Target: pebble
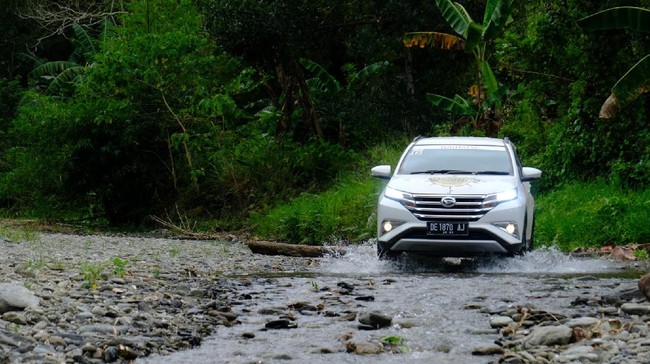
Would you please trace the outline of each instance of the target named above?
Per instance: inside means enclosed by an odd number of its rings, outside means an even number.
[[[224,271],[239,274],[275,266],[298,272],[305,271],[306,259],[252,255],[245,245],[235,241],[213,242],[118,236],[80,236],[61,234],[42,234],[36,242],[2,242],[11,246],[0,257],[0,289],[0,318],[0,362],[59,363],[83,362],[90,363],[112,362],[127,363],[153,355],[165,355],[197,347],[213,330],[238,325],[250,315],[261,315],[262,320],[258,327],[248,328],[237,338],[252,344],[273,330],[273,334],[293,333],[301,330],[282,330],[310,326],[295,317],[317,315],[346,324],[359,337],[348,337],[332,343],[320,343],[309,349],[321,354],[371,356],[351,361],[381,362],[384,354],[397,358],[395,347],[381,341],[392,330],[406,330],[422,325],[416,318],[398,315],[386,305],[386,312],[367,310],[365,306],[385,300],[377,286],[390,288],[395,281],[388,279],[363,285],[349,278],[333,287],[306,287],[322,294],[322,301],[275,302],[265,309],[252,308],[249,303],[259,299],[258,293],[244,289],[263,278],[220,279]],[[547,312],[532,305],[514,307],[506,297],[495,307],[490,307],[490,302],[469,298],[460,307],[485,316],[485,321],[477,321],[471,333],[490,343],[497,337],[495,344],[468,348],[472,354],[496,363],[650,363],[650,303],[632,288],[600,299],[579,297],[564,312]],[[117,257],[128,262],[119,277],[114,271],[113,261]],[[440,344],[436,349],[442,355],[454,355],[456,348]],[[269,357],[277,361],[296,360],[292,352]],[[40,269],[24,269],[37,263],[34,257],[47,257]],[[585,278],[581,284],[598,285],[596,281]]]

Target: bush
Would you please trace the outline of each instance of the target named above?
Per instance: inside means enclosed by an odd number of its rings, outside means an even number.
[[[536,240],[538,244],[549,245],[557,245],[564,250],[570,250],[581,246],[624,245],[634,243],[646,243],[650,241],[650,227],[647,222],[650,217],[650,189],[646,188],[641,190],[626,190],[614,185],[599,181],[591,183],[575,183],[542,195],[537,198]]]

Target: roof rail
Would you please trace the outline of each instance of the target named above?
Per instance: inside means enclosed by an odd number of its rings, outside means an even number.
[[[504,137],[503,139],[506,144],[511,144],[511,142],[509,138],[508,137]]]
[[[413,139],[411,143],[415,142],[420,139],[424,137],[420,135],[419,135],[417,136]]]

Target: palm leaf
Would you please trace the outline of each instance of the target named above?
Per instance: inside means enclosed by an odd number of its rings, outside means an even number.
[[[30,72],[30,77],[35,78],[40,78],[44,76],[55,76],[69,68],[79,66],[77,63],[69,61],[54,61],[45,63],[39,66]]]
[[[483,25],[485,29],[484,35],[484,39],[490,39],[496,36],[496,35],[507,23],[512,13],[514,0],[488,0],[484,14]]]
[[[325,92],[331,91],[332,92],[337,92],[341,90],[341,86],[337,79],[327,72],[323,67],[316,63],[310,60],[306,59],[300,59],[300,63],[309,71],[313,73],[315,77],[314,79],[310,80],[309,84],[319,90]]]
[[[428,93],[427,98],[430,102],[437,106],[442,108],[445,110],[454,114],[465,115],[475,115],[476,109],[473,104],[472,104],[458,95],[455,95],[454,100],[447,97],[440,95]]]
[[[72,84],[79,83],[85,71],[82,66],[76,65],[76,66],[68,68],[61,72],[55,77],[52,80],[50,84],[47,89],[47,92],[51,94],[63,89],[67,86]]]
[[[650,32],[650,10],[642,8],[625,6],[627,7],[620,7],[610,8],[578,20],[578,24],[583,28],[589,30],[624,29],[633,30],[643,32]]]
[[[389,62],[385,61],[380,61],[367,66],[359,71],[353,74],[348,83],[353,83],[359,80],[362,80],[378,72],[389,65]]]
[[[467,42],[462,38],[451,34],[435,32],[412,32],[410,33],[406,33],[403,38],[404,45],[407,47],[416,47],[423,48],[427,47],[432,48],[437,48],[445,50],[464,50]]]
[[[91,55],[96,53],[95,45],[93,40],[85,29],[77,23],[71,24],[75,34],[75,40],[77,43],[77,47],[74,51],[79,51],[83,56],[87,58]]]
[[[612,93],[606,102],[602,106],[599,115],[600,118],[606,119],[610,118],[621,108],[637,98],[641,95],[650,91],[650,54],[644,57],[627,72],[612,88]]]
[[[468,27],[471,20],[468,13],[465,10],[460,4],[454,3],[450,0],[436,0],[436,5],[440,10],[443,17],[447,22],[454,30],[458,35],[465,36]]]

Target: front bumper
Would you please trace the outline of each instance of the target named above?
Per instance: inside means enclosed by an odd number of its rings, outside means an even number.
[[[393,253],[408,252],[426,255],[444,257],[466,257],[489,254],[508,254],[518,251],[521,247],[526,211],[526,205],[524,199],[518,199],[499,204],[477,221],[469,222],[469,234],[465,236],[433,236],[427,234],[427,222],[419,220],[399,203],[383,197],[379,202],[378,219],[378,247],[380,251]],[[515,237],[493,224],[501,222],[512,222],[516,224],[517,230]],[[383,233],[382,223],[387,220],[394,221],[396,226],[389,232]]]

